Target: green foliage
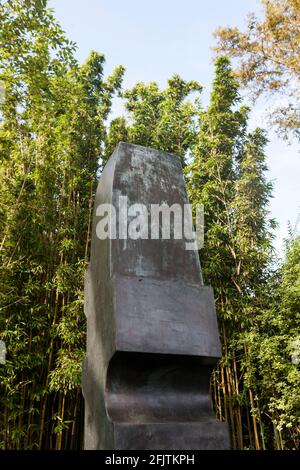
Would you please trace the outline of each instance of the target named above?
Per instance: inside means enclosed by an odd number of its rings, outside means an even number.
[[[259,388],[262,414],[269,430],[270,440],[274,439],[274,446],[281,449],[286,448],[294,449],[298,448],[299,438],[300,412],[300,397],[299,393],[300,373],[299,369],[300,359],[300,338],[299,333],[300,311],[300,238],[299,236],[289,242],[285,260],[280,268],[270,279],[267,294],[267,303],[252,326],[250,333],[241,338],[247,344],[249,352],[253,358],[253,367],[251,371],[251,380],[255,382]]]
[[[5,99],[1,106],[0,144],[2,185],[0,194],[2,247],[1,254],[1,304],[0,333],[7,346],[7,364],[0,369],[1,446],[6,448],[63,447],[69,445],[68,428],[63,424],[70,421],[77,426],[71,446],[81,447],[81,426],[78,418],[80,411],[80,373],[85,341],[85,321],[83,311],[83,277],[88,254],[91,214],[98,169],[106,131],[104,123],[109,113],[113,94],[120,88],[124,68],[118,67],[108,79],[103,78],[104,56],[93,51],[84,64],[79,67],[73,56],[74,45],[68,41],[47,7],[47,1],[31,1],[0,2],[1,31],[0,36],[0,79],[5,85]],[[61,426],[53,426],[54,416],[59,416]]]
[[[205,216],[205,243],[200,255],[205,280],[214,287],[223,349],[223,357],[214,376],[213,384],[216,410],[219,418],[229,421],[231,427],[233,448],[282,448],[273,442],[274,432],[266,434],[270,419],[264,414],[267,408],[280,406],[279,401],[276,405],[273,397],[267,406],[266,400],[272,398],[272,391],[264,389],[264,367],[258,365],[259,356],[267,362],[267,353],[258,347],[273,348],[274,355],[281,342],[272,334],[265,331],[266,343],[262,341],[260,326],[262,313],[270,315],[267,302],[272,256],[272,230],[276,223],[268,217],[268,204],[273,186],[265,178],[266,167],[264,150],[267,140],[263,131],[259,128],[250,133],[246,132],[248,109],[239,105],[240,99],[237,82],[233,75],[228,59],[220,56],[215,63],[216,71],[209,108],[201,116],[201,126],[197,141],[193,149],[194,158],[187,170],[189,178],[189,192],[191,201],[204,204]],[[278,374],[273,380],[281,380]],[[276,422],[272,417],[272,426]]]
[[[179,75],[174,75],[168,82],[166,90],[160,90],[155,81],[148,84],[138,83],[131,90],[127,90],[121,94],[125,100],[125,105],[128,115],[128,122],[124,117],[113,120],[111,124],[107,139],[106,154],[106,160],[118,142],[122,140],[140,145],[152,147],[180,156],[185,166],[185,157],[196,135],[197,129],[195,121],[199,107],[198,103],[186,100],[190,93],[199,93],[202,88],[196,81],[185,82]]]
[[[267,204],[270,196],[271,186],[265,181],[264,172],[266,168],[263,151],[266,140],[263,132],[258,129],[251,134],[247,134],[246,128],[248,108],[242,106],[238,107],[240,100],[237,83],[233,76],[228,59],[221,57],[216,60],[216,74],[211,95],[211,101],[207,111],[201,114],[201,125],[197,141],[193,148],[194,159],[187,169],[189,194],[193,203],[204,203],[206,244],[200,255],[205,277],[214,287],[221,301],[220,314],[224,319],[239,315],[240,308],[231,308],[228,300],[240,302],[240,297],[253,294],[256,286],[261,285],[262,277],[270,256],[270,228],[267,218]]]

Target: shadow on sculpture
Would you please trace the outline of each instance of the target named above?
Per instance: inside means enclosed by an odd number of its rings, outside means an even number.
[[[134,145],[120,143],[109,160],[101,176],[97,191],[94,210],[90,262],[85,284],[85,311],[87,318],[87,349],[83,373],[83,390],[85,401],[85,449],[228,449],[229,445],[227,424],[217,421],[212,410],[209,389],[210,375],[220,355],[220,347],[212,288],[203,286],[197,250],[186,250],[184,239],[132,239],[124,237],[100,239],[97,235],[97,225],[100,219],[98,209],[101,204],[112,204],[116,209],[116,219],[119,230],[124,217],[118,201],[126,196],[128,205],[143,204],[148,208],[152,204],[183,205],[188,203],[180,160],[172,155]],[[130,223],[130,215],[125,224]]]

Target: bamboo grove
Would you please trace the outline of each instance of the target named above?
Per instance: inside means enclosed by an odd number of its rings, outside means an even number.
[[[238,84],[232,73],[230,62],[223,56],[217,58],[210,102],[206,110],[200,106],[201,86],[196,80],[187,82],[177,75],[172,76],[162,91],[156,83],[138,83],[130,90],[121,91],[124,69],[120,65],[105,79],[103,71],[105,60],[103,55],[93,51],[82,66],[75,61],[75,45],[67,39],[44,0],[0,1],[0,78],[4,97],[1,101],[0,145],[1,163],[1,285],[0,338],[7,346],[7,362],[0,366],[0,449],[82,449],[83,427],[83,403],[80,386],[81,368],[85,345],[85,321],[83,311],[83,276],[89,256],[90,225],[95,186],[103,165],[118,142],[125,141],[153,147],[181,156],[191,202],[205,204],[205,243],[200,255],[205,282],[214,287],[223,354],[211,382],[212,403],[219,419],[229,422],[233,449],[295,449],[299,447],[300,415],[299,373],[300,253],[300,240],[293,232],[287,242],[285,262],[276,266],[272,242],[275,223],[269,216],[268,204],[272,194],[272,184],[268,181],[264,150],[267,140],[263,129],[248,130],[249,109],[242,104]],[[106,123],[116,93],[122,97],[127,114]]]

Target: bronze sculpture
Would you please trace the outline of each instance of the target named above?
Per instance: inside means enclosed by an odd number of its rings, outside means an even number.
[[[129,205],[142,204],[148,208],[150,204],[183,205],[188,203],[180,160],[172,155],[139,146],[120,143],[106,165],[99,182],[95,202],[90,262],[85,285],[85,310],[87,318],[87,351],[83,376],[83,391],[85,399],[85,449],[228,449],[229,445],[227,424],[217,421],[211,409],[209,383],[212,370],[221,354],[212,288],[203,286],[198,255],[196,250],[185,250],[184,239],[149,239],[147,229],[143,237],[133,239],[128,237],[127,228],[130,223],[130,216],[123,227],[124,218],[119,205],[120,198],[126,197]],[[110,228],[112,236],[102,239],[97,236],[97,225],[99,221],[99,207],[104,204],[114,206],[117,228]]]

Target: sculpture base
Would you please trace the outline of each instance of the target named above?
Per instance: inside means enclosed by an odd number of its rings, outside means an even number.
[[[115,449],[118,450],[226,450],[230,448],[230,442],[228,428],[227,424],[218,421],[214,419],[190,423],[161,423],[139,424],[129,424],[123,423],[114,425]]]

